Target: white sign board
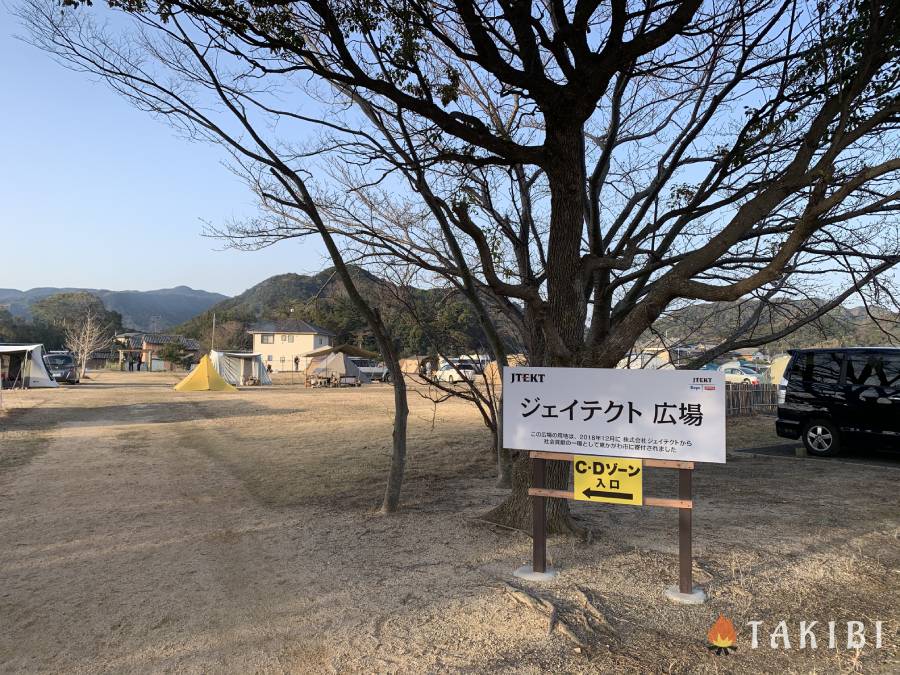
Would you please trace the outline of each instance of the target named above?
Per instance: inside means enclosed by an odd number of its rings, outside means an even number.
[[[503,377],[503,444],[508,449],[670,460],[725,463],[725,389],[724,374],[714,371],[602,369],[592,368],[507,367]]]

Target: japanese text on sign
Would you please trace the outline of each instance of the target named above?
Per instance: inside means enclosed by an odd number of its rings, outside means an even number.
[[[542,368],[505,368],[504,375],[503,420],[504,446],[511,449],[692,461],[725,462],[725,397],[724,375],[713,371]]]
[[[573,459],[574,477],[574,498],[578,500],[642,506],[643,462],[639,459],[633,459],[576,455]]]
[[[627,418],[628,423],[633,423],[635,417],[641,417],[644,413],[637,409],[632,401],[621,403],[610,401],[607,406],[598,401],[583,401],[578,409],[580,413],[575,413],[575,408],[580,402],[576,399],[566,406],[542,404],[538,396],[533,400],[526,398],[522,401],[522,417],[529,417],[541,409],[545,410],[540,416],[546,418],[559,418],[561,414],[568,417],[569,421],[574,421],[576,414],[583,414],[581,421],[590,421],[598,411],[602,411],[601,415],[607,415],[605,422],[614,422],[620,418],[626,405],[628,409]],[[703,423],[702,403],[686,403],[674,404],[663,402],[654,405],[653,423],[658,424],[676,424],[680,423],[699,426]],[[674,417],[677,409],[679,418]],[[558,412],[553,412],[558,408]]]

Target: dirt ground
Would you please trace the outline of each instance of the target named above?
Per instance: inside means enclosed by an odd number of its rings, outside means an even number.
[[[660,508],[573,506],[581,523],[596,532],[592,541],[551,537],[548,553],[561,575],[548,585],[529,585],[512,578],[512,571],[529,559],[531,541],[524,533],[487,526],[477,518],[504,497],[494,483],[488,433],[468,406],[452,401],[437,408],[413,393],[407,474],[402,512],[387,517],[376,514],[389,461],[391,389],[383,385],[335,391],[276,386],[229,393],[175,393],[175,374],[101,373],[78,387],[5,393],[0,415],[0,670],[7,672],[571,672],[575,673],[736,672],[899,672],[900,580],[900,457],[896,468],[731,453],[727,465],[704,465],[695,472],[695,579],[710,596],[703,606],[676,606],[663,599],[663,589],[677,581],[677,512]],[[863,621],[871,643],[876,620],[883,621],[883,648],[827,649],[827,632],[818,629],[819,649],[797,650],[799,621]],[[728,434],[730,447],[776,443],[770,418],[733,423]],[[738,628],[738,650],[724,657],[706,648],[706,632],[721,613]],[[555,605],[562,626],[548,634],[548,616],[517,601],[507,583]],[[645,493],[675,497],[674,471],[651,471]],[[770,649],[768,635],[782,619],[788,622],[792,650]],[[760,648],[751,650],[749,621],[763,621]],[[579,589],[583,589],[604,620],[586,609]],[[839,646],[847,630],[838,622]]]

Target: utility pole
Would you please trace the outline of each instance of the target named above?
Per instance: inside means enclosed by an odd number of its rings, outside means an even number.
[[[216,315],[214,311],[213,315],[212,326],[211,346],[211,350],[214,350],[214,345],[216,325]]]

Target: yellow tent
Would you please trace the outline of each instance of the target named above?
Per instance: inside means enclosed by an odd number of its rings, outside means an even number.
[[[225,381],[218,373],[213,366],[208,355],[204,355],[197,366],[181,381],[174,387],[176,391],[237,391],[237,388]]]

